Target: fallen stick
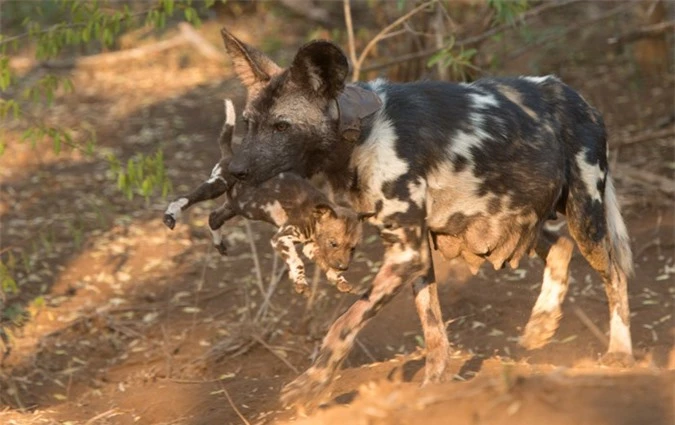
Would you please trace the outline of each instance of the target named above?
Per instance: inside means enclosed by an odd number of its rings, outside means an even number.
[[[237,408],[229,394],[229,393],[225,387],[221,385],[221,388],[229,403],[232,408],[245,425],[251,425],[249,421],[245,418],[239,409]]]
[[[675,20],[667,21],[645,26],[623,34],[616,37],[612,37],[607,40],[607,43],[611,45],[616,44],[624,44],[633,42],[645,38],[650,38],[662,36],[672,31],[675,27]]]
[[[671,127],[658,131],[652,131],[640,134],[636,136],[626,139],[622,140],[617,143],[615,147],[622,147],[647,141],[664,138],[671,136],[675,136],[675,127]]]
[[[625,164],[616,164],[614,175],[626,178],[643,183],[647,183],[659,190],[670,195],[675,195],[675,180],[641,169],[636,168]]]
[[[609,341],[607,337],[602,332],[590,319],[579,307],[574,307],[573,312],[579,319],[591,332],[603,345],[605,347],[609,346]]]

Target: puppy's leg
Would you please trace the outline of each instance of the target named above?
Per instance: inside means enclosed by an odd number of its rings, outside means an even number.
[[[209,179],[201,184],[194,190],[188,194],[175,200],[169,204],[164,214],[163,221],[166,226],[173,229],[182,212],[194,205],[194,204],[218,197],[227,191],[228,186],[220,174],[221,172],[220,163],[215,166]]]
[[[298,229],[294,226],[284,226],[274,235],[271,241],[271,245],[284,260],[288,266],[289,272],[289,276],[294,283],[296,293],[304,293],[308,290],[309,286],[306,279],[305,272],[305,267],[295,248],[295,243],[300,242]]]
[[[222,235],[220,229],[226,221],[236,216],[236,212],[231,207],[227,200],[222,206],[210,213],[209,218],[209,228],[211,232],[214,245],[221,255],[227,255],[227,248],[222,238]]]

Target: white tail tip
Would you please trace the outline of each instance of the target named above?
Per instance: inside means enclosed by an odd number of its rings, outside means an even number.
[[[235,119],[236,117],[234,107],[232,101],[229,99],[224,99],[225,110],[226,116],[226,124],[230,126],[234,126],[235,124]]]

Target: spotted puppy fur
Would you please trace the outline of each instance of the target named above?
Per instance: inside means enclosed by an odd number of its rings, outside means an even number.
[[[545,222],[559,213],[565,214],[570,233],[582,254],[603,279],[609,303],[610,341],[604,361],[629,364],[633,361],[626,280],[632,271],[631,249],[608,168],[606,131],[600,114],[583,99],[581,95],[554,76],[482,79],[470,84],[425,81],[401,84],[379,80],[357,84],[345,84],[349,69],[345,54],[330,41],[314,41],[299,49],[289,68],[284,69],[225,30],[221,32],[236,73],[249,92],[244,114],[249,124],[240,148],[228,166],[231,174],[251,184],[289,170],[307,178],[324,172],[336,194],[342,194],[357,211],[377,211],[369,221],[379,228],[385,247],[384,261],[369,290],[332,324],[313,365],[282,390],[282,401],[287,404],[312,400],[327,387],[350,350],[359,331],[404,285],[411,285],[423,330],[427,354],[424,383],[440,381],[446,376],[449,346],[434,280],[430,249],[438,249],[445,258],[463,258],[475,272],[486,261],[498,269],[508,265],[516,268],[523,255],[535,252],[546,264],[541,292],[522,337],[522,344],[531,349],[545,344],[557,327],[567,286],[568,267],[573,241],[542,230]]]
[[[226,255],[226,247],[219,231],[226,221],[236,216],[267,222],[276,226],[278,230],[271,242],[273,247],[288,264],[290,278],[294,281],[296,292],[303,293],[308,287],[304,265],[295,248],[296,243],[304,244],[303,253],[325,271],[328,279],[343,293],[353,289],[341,273],[347,270],[356,246],[361,239],[363,215],[356,214],[353,210],[335,205],[320,191],[304,179],[291,173],[283,173],[255,186],[239,182],[227,172],[227,166],[232,154],[231,146],[235,122],[235,114],[232,102],[228,98],[225,102],[225,122],[219,138],[222,159],[213,169],[211,177],[191,193],[172,202],[165,212],[164,221],[168,227],[173,228],[180,212],[199,202],[226,194],[226,200],[221,207],[211,213],[209,217],[209,224],[214,243],[221,254]]]

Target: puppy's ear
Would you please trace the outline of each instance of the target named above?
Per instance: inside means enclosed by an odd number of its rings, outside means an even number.
[[[224,28],[222,28],[221,33],[226,49],[233,62],[235,72],[243,85],[248,89],[249,93],[258,91],[261,85],[265,84],[275,75],[281,72],[282,68],[260,51],[244,43],[237,38]]]
[[[328,41],[313,41],[300,48],[296,55],[290,68],[291,80],[299,86],[316,95],[328,99],[335,99],[344,88],[349,68],[346,56],[338,46]]]
[[[335,210],[332,205],[328,204],[317,204],[313,210],[313,216],[317,219],[322,219],[328,217],[328,216],[333,217],[337,217]]]

